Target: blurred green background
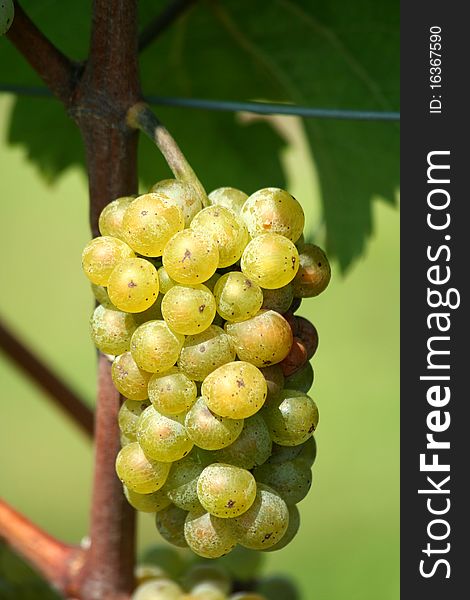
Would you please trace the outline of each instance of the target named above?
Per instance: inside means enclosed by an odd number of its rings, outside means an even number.
[[[305,600],[398,600],[399,593],[399,210],[381,202],[373,202],[375,230],[367,252],[343,278],[333,263],[333,279],[327,291],[318,298],[304,301],[300,313],[311,319],[320,332],[320,348],[313,361],[316,377],[311,394],[319,405],[321,418],[316,438],[319,448],[311,493],[299,506],[303,523],[297,537],[285,550],[267,555],[265,573],[284,572],[296,579]],[[54,187],[47,187],[21,149],[5,146],[5,122],[11,108],[11,98],[5,95],[0,96],[0,225],[0,314],[27,342],[92,404],[95,384],[95,353],[88,336],[88,321],[94,301],[80,266],[81,249],[89,238],[86,180],[77,170],[68,171]],[[92,444],[0,355],[0,495],[55,536],[77,543],[87,532],[92,462]],[[296,136],[297,142],[283,158],[290,172],[290,189],[303,205],[312,228],[318,216],[314,177],[309,172],[301,136]],[[151,517],[144,515],[139,519],[139,550],[159,540]],[[295,132],[299,122],[284,121],[284,125]],[[155,181],[169,175],[155,172]]]

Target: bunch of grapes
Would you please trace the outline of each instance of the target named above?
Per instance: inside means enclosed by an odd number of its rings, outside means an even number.
[[[91,337],[99,350],[112,357],[112,381],[125,400],[118,415],[123,444],[115,465],[129,503],[139,511],[156,513],[156,527],[165,540],[209,559],[229,553],[237,544],[255,550],[278,550],[291,541],[300,526],[297,505],[306,495],[312,483],[311,469],[317,450],[312,435],[318,423],[318,408],[308,393],[314,379],[310,360],[318,346],[317,329],[307,320],[294,314],[303,298],[316,296],[328,286],[331,268],[322,249],[303,240],[304,215],[301,205],[286,191],[276,188],[261,189],[250,196],[233,188],[220,188],[210,193],[205,207],[190,184],[174,180],[163,180],[139,197],[122,197],[108,204],[99,217],[100,236],[92,240],[83,251],[83,270],[92,283],[99,304],[91,319]]]

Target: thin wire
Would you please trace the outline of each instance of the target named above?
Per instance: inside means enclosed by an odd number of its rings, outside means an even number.
[[[245,112],[268,115],[281,115],[298,116],[306,118],[316,118],[350,120],[383,121],[400,121],[400,113],[394,112],[347,110],[317,108],[286,104],[258,102],[245,102],[173,97],[148,96],[144,99],[149,103],[155,105],[232,112]],[[50,91],[45,88],[0,84],[0,92],[12,93],[36,97],[52,97]]]

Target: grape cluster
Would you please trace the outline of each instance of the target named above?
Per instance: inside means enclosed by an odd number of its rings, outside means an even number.
[[[157,530],[169,542],[207,558],[217,558],[230,552],[237,544],[255,550],[274,550],[284,547],[295,536],[300,522],[296,504],[304,498],[312,483],[311,469],[317,451],[312,435],[318,423],[318,408],[308,393],[314,379],[310,360],[318,346],[317,329],[307,320],[294,314],[303,298],[319,295],[330,282],[330,266],[322,249],[303,241],[304,214],[301,205],[286,191],[276,188],[262,189],[249,196],[233,188],[220,188],[211,193],[205,207],[190,184],[174,180],[163,180],[139,197],[123,197],[111,202],[101,213],[99,223],[101,236],[92,240],[83,251],[82,264],[99,304],[91,319],[91,336],[98,349],[113,358],[112,377],[117,390],[126,398],[119,413],[122,447],[115,464],[129,503],[139,511],[156,513]]]

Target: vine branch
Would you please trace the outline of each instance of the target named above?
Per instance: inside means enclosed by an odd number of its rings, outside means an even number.
[[[0,319],[0,348],[11,361],[19,368],[33,381],[43,389],[60,409],[66,413],[69,418],[88,436],[93,437],[93,412],[71,388],[55,373],[25,346],[14,333],[5,326]]]
[[[143,51],[162,33],[167,29],[197,1],[195,0],[173,0],[168,4],[158,16],[143,29],[139,37],[139,42],[138,46],[139,52]]]

